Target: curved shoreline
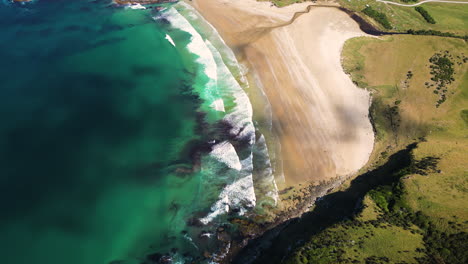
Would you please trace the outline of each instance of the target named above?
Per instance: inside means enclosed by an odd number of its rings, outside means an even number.
[[[251,240],[308,210],[316,200],[341,184],[343,180],[354,174],[366,164],[373,149],[374,139],[374,131],[369,118],[370,95],[366,90],[356,87],[341,66],[341,49],[346,40],[353,37],[365,35],[360,29],[359,25],[337,6],[318,7],[309,3],[298,4],[283,8],[271,7],[269,3],[246,0],[239,1],[223,0],[194,0],[189,2],[207,21],[215,27],[229,47],[234,51],[240,63],[246,65],[249,71],[247,76],[251,85],[261,87],[271,105],[273,116],[273,128],[279,139],[285,178],[285,182],[278,185],[280,190],[294,185],[300,190],[292,192],[293,199],[288,198],[292,193],[286,193],[282,198],[274,221],[262,224],[250,230],[251,224],[245,224],[245,234],[243,239],[231,245],[231,250],[222,263],[227,263]],[[281,183],[279,169],[275,174],[277,182]]]
[[[286,183],[283,187],[306,183],[318,184],[323,181],[329,181],[340,176],[347,176],[355,173],[366,164],[373,147],[373,131],[368,116],[369,97],[368,92],[356,87],[342,69],[340,54],[342,46],[348,38],[363,35],[357,24],[335,6],[327,6],[332,8],[317,8],[309,3],[298,4],[282,8],[271,7],[268,3],[252,1],[229,1],[195,0],[191,3],[208,21],[214,25],[242,63],[249,66],[251,79],[260,80],[267,96],[272,105],[275,131],[280,138]]]
[[[261,225],[255,230],[247,231],[240,243],[232,246],[227,261],[249,240],[293,217],[299,216],[311,206],[317,198],[324,195],[337,186],[347,177],[354,174],[367,163],[373,148],[374,133],[368,114],[370,103],[370,96],[368,92],[355,86],[345,73],[341,65],[341,50],[345,41],[350,38],[364,35],[359,25],[337,6],[318,7],[309,3],[299,4],[284,8],[270,7],[268,3],[261,3],[249,0],[238,1],[214,0],[194,0],[191,4],[215,27],[228,45],[235,53],[241,63],[248,66],[250,83],[262,87],[273,110],[273,127],[280,140],[286,182],[279,187],[283,189],[289,186],[297,186],[303,184],[310,186],[294,194],[294,199],[283,197],[274,221]]]

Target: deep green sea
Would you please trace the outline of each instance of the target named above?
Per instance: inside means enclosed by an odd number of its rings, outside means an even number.
[[[252,118],[252,108],[245,92],[249,87],[234,56],[211,26],[187,5],[182,3],[143,9],[117,6],[108,0],[39,0],[26,4],[0,3],[0,248],[1,264],[122,264],[157,263],[170,259],[175,263],[215,263],[228,247],[228,242],[217,239],[220,228],[235,234],[235,227],[228,224],[226,218],[235,215],[249,216],[265,204],[275,205],[277,192],[267,147]]]

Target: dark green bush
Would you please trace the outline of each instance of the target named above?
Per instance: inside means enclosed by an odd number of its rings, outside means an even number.
[[[448,32],[443,32],[435,30],[416,30],[410,29],[406,32],[409,34],[414,35],[429,35],[433,36],[450,37],[464,39],[464,40],[468,40],[468,35],[462,36],[458,35]]]
[[[385,29],[392,29],[392,27],[386,15],[385,14],[373,9],[372,7],[368,6],[362,12],[368,16],[372,18],[382,25]]]
[[[422,7],[421,6],[417,6],[416,8],[415,6],[415,10],[420,13],[423,17],[428,23],[435,24],[436,22],[433,17],[429,14],[427,10],[426,10]]]
[[[372,199],[376,204],[379,208],[380,208],[385,212],[389,212],[389,201],[392,196],[392,192],[390,188],[388,186],[384,187],[380,187],[370,191],[369,194]]]

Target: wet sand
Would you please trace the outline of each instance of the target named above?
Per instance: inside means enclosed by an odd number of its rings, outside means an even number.
[[[317,183],[330,180],[338,176],[345,176],[355,173],[367,162],[373,147],[374,135],[368,116],[370,97],[368,92],[355,86],[344,72],[341,65],[341,49],[347,39],[365,34],[359,29],[359,25],[345,13],[335,8],[319,7],[310,8],[309,12],[298,16],[297,12],[306,11],[310,3],[297,4],[283,8],[276,8],[268,2],[257,2],[253,0],[195,0],[189,2],[217,29],[225,41],[234,51],[240,62],[248,66],[249,70],[250,80],[257,80],[256,85],[264,91],[271,105],[273,116],[274,129],[280,141],[284,175],[286,185],[295,185],[299,183]]]

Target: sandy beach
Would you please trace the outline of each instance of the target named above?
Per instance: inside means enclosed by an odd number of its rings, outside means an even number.
[[[315,183],[354,173],[366,164],[373,147],[374,137],[372,127],[368,115],[370,96],[368,92],[355,86],[344,72],[340,62],[342,46],[347,39],[365,34],[359,29],[359,25],[343,12],[335,8],[319,7],[312,7],[308,13],[297,16],[297,12],[305,11],[311,3],[296,4],[282,8],[274,7],[270,2],[257,2],[253,0],[194,0],[190,2],[219,32],[228,45],[233,49],[240,62],[248,66],[251,80],[257,80],[255,85],[264,91],[272,107],[274,128],[280,142],[285,184],[290,185],[307,182]]]

